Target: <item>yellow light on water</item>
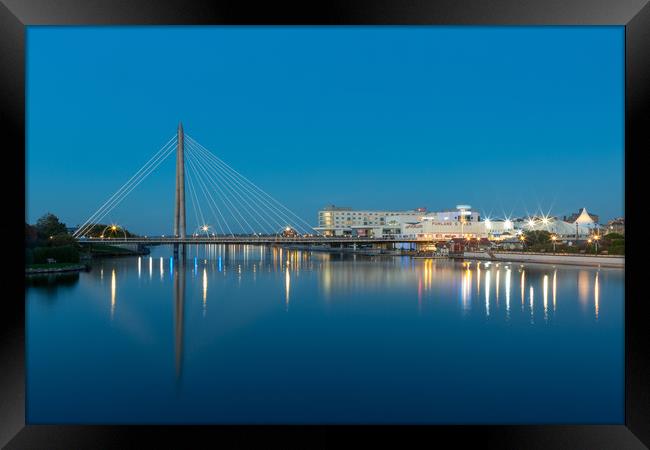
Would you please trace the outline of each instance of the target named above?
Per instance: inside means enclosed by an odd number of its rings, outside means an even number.
[[[115,269],[112,270],[111,281],[111,318],[113,317],[115,309],[116,301],[116,276]]]

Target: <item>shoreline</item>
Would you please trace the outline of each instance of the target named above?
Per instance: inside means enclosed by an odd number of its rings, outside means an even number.
[[[491,255],[486,252],[465,252],[457,257],[459,259],[471,259],[504,262],[517,262],[532,263],[553,264],[583,266],[617,268],[624,269],[625,265],[625,256],[603,255],[560,254],[531,253],[515,252],[495,252]]]
[[[41,274],[58,273],[73,272],[77,272],[87,270],[88,266],[84,264],[72,264],[66,267],[38,268],[33,268],[25,267],[25,275]]]

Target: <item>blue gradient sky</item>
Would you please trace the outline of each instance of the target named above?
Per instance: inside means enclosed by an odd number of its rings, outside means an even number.
[[[318,208],[331,203],[369,209],[449,208],[464,202],[491,216],[530,214],[539,208],[562,216],[584,206],[605,220],[623,214],[624,154],[624,29],[620,27],[70,27],[29,27],[27,34],[27,221],[32,222],[49,210],[71,226],[81,223],[93,212],[172,136],[180,119],[191,136],[314,225]],[[171,233],[173,211],[174,165],[171,157],[107,218],[142,234]]]

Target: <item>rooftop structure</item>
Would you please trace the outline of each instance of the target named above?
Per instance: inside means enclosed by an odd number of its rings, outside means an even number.
[[[591,214],[587,212],[586,208],[583,207],[577,212],[563,218],[564,221],[570,223],[575,223],[576,221],[581,224],[593,223],[596,224],[599,222],[599,215]]]
[[[338,207],[334,205],[329,205],[318,212],[318,226],[313,228],[326,236],[341,236],[350,235],[367,236],[371,234],[398,234],[401,222],[410,221],[416,222],[421,220],[421,218],[425,213],[426,209],[420,208],[413,210],[400,211],[364,210],[354,210],[350,207]],[[379,229],[374,233],[368,233],[369,230],[375,228]]]
[[[607,223],[605,227],[604,234],[611,233],[616,233],[624,235],[625,233],[625,222],[623,217],[619,217],[611,220]]]

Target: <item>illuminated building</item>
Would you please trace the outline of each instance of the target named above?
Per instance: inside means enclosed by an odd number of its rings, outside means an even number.
[[[350,207],[339,207],[332,205],[324,208],[318,214],[318,226],[314,229],[326,236],[358,236],[377,237],[389,234],[399,234],[401,223],[410,220],[417,223],[426,212],[426,208],[419,208],[414,210],[400,211],[354,210]]]

